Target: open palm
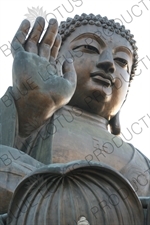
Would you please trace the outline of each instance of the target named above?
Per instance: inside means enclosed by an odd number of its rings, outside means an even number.
[[[49,25],[44,35],[43,33],[45,22],[42,17],[38,17],[35,23],[31,32],[29,32],[30,24],[28,20],[24,20],[21,24],[12,42],[12,53],[14,58],[13,69],[13,94],[16,100],[20,97],[20,100],[16,102],[20,117],[20,120],[27,111],[37,117],[42,117],[41,120],[44,120],[51,116],[56,110],[69,102],[75,91],[76,85],[76,74],[73,63],[72,59],[67,59],[62,66],[56,63],[56,60],[61,43],[61,38],[58,32],[58,24],[56,20],[52,18],[49,22]],[[34,112],[35,108],[38,113]],[[22,108],[22,111],[19,109]]]

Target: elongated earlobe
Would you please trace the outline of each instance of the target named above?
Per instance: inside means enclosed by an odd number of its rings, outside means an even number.
[[[120,118],[119,117],[120,111],[109,121],[110,129],[111,133],[115,135],[119,135],[121,132]]]

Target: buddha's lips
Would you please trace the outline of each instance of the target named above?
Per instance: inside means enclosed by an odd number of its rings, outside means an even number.
[[[114,82],[113,81],[112,77],[104,74],[102,73],[95,73],[91,74],[91,76],[93,81],[101,84],[108,87],[113,85]]]

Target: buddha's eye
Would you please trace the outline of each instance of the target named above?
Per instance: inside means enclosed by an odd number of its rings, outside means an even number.
[[[89,45],[80,45],[82,46],[78,46],[72,49],[74,50],[79,49],[77,50],[84,51],[90,53],[95,53],[100,54],[98,49],[96,47]]]
[[[122,58],[118,58],[120,57],[114,59],[117,64],[120,65],[120,66],[128,71],[128,61]]]

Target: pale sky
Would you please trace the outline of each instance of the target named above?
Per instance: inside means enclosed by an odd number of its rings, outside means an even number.
[[[28,9],[40,7],[43,7],[43,11],[46,11],[46,17],[48,21],[53,16],[60,22],[62,20],[66,20],[67,17],[72,17],[77,14],[87,13],[100,14],[106,16],[110,19],[116,19],[116,21],[124,24],[127,29],[130,29],[132,34],[134,34],[139,50],[139,60],[140,60],[138,69],[136,73],[136,76],[131,86],[127,100],[121,111],[122,139],[124,135],[124,140],[131,143],[147,156],[150,159],[150,1],[148,0],[96,0],[54,0],[56,1],[48,0],[44,0],[16,1],[0,0],[0,25],[1,29],[0,44],[0,63],[1,67],[0,74],[0,97],[4,94],[8,86],[12,86],[12,65],[13,59],[10,53],[10,43],[22,20],[26,18],[25,14],[29,14]]]

